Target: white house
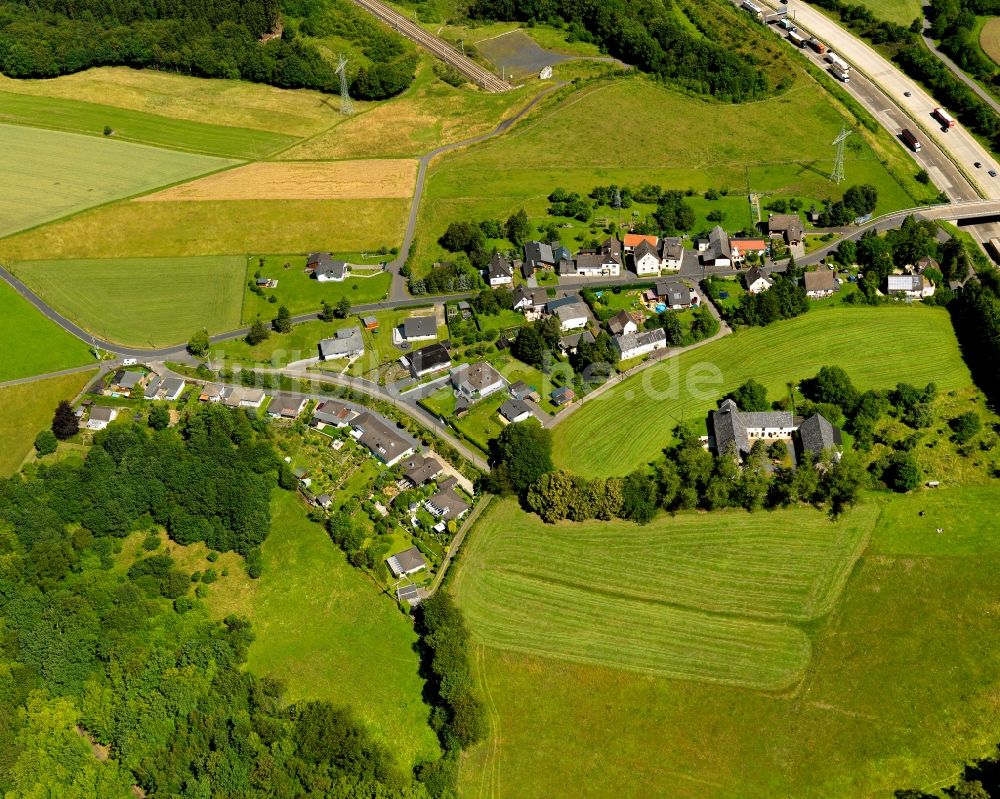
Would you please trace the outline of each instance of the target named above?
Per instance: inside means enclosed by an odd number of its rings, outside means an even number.
[[[918,299],[932,296],[935,291],[935,285],[922,274],[908,274],[904,275],[888,275],[887,292],[890,296],[903,297],[913,299]]]
[[[667,270],[679,270],[682,264],[684,248],[683,247],[683,239],[679,237],[670,237],[662,239],[660,251],[661,268]]]
[[[489,285],[494,288],[501,286],[511,286],[513,282],[514,267],[511,261],[499,253],[494,253],[491,261],[486,271]]]
[[[311,253],[307,259],[307,269],[311,271],[316,280],[320,282],[342,282],[350,272],[350,266],[344,261],[332,259],[329,253]]]
[[[158,376],[150,381],[146,388],[144,398],[151,401],[155,400],[176,401],[180,396],[186,386],[186,382],[182,379],[178,378],[162,378]]]
[[[513,309],[519,311],[526,313],[530,311],[537,312],[543,310],[547,302],[547,294],[545,289],[532,289],[522,285],[516,288],[513,293]]]
[[[657,349],[664,349],[667,345],[665,332],[661,327],[653,330],[640,333],[626,334],[613,337],[613,342],[620,355],[621,361],[645,355]]]
[[[226,387],[221,398],[222,402],[228,407],[239,407],[260,408],[266,397],[262,389],[239,387]]]
[[[562,330],[570,330],[583,328],[587,325],[588,319],[587,308],[581,301],[575,301],[566,305],[562,305],[555,309],[555,313],[559,320]]]
[[[573,261],[565,262],[560,262],[560,274],[568,276],[589,277],[615,277],[620,275],[622,262],[620,255],[613,253],[586,253],[580,252]]]
[[[516,399],[509,399],[499,408],[499,413],[503,419],[510,423],[516,423],[524,421],[531,417],[533,414],[530,406],[522,400]]]
[[[458,394],[470,401],[474,401],[484,398],[504,389],[507,385],[506,379],[490,364],[485,361],[481,361],[474,364],[461,364],[451,371],[451,381]]]
[[[707,239],[698,241],[698,247],[703,265],[710,266],[733,266],[733,249],[728,235],[721,226],[717,226],[710,231]]]
[[[638,325],[628,312],[622,310],[607,321],[608,331],[614,336],[620,335],[633,334],[638,332]]]
[[[637,275],[658,275],[661,267],[661,260],[654,245],[644,239],[633,250],[634,267]]]
[[[427,340],[432,340],[437,338],[437,321],[434,315],[429,316],[416,316],[405,319],[398,329],[400,340],[409,342]]]
[[[746,288],[750,294],[758,294],[769,289],[773,285],[771,280],[767,276],[761,268],[757,267],[753,267],[745,274]]]
[[[355,357],[364,354],[364,341],[360,327],[354,326],[336,331],[335,337],[321,340],[318,345],[320,360],[326,360]]]
[[[119,412],[117,408],[101,406],[93,406],[90,412],[90,416],[86,426],[91,430],[103,430],[113,421],[117,418]]]
[[[811,299],[821,299],[831,296],[837,290],[838,286],[836,282],[834,273],[828,269],[821,269],[804,273],[804,283],[807,297]]]

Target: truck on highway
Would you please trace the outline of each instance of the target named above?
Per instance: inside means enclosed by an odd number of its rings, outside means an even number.
[[[907,145],[915,152],[919,152],[921,149],[921,144],[914,134],[908,129],[902,129],[901,134],[902,138]]]
[[[955,119],[946,111],[942,107],[938,107],[933,110],[933,114],[946,129],[949,128],[955,127],[956,123]]]
[[[800,48],[805,46],[805,41],[804,37],[794,30],[791,30],[788,35],[787,39]]]
[[[762,8],[750,0],[743,0],[742,7],[756,15],[761,15],[763,12]]]
[[[839,67],[845,70],[850,69],[850,65],[839,56],[832,51],[828,51],[826,55],[826,61],[835,67]]]
[[[814,37],[809,39],[806,43],[818,54],[822,55],[826,53],[827,49],[826,45],[822,42]]]
[[[795,25],[793,24],[791,20],[786,17],[780,20],[779,25],[785,30],[790,32],[794,32],[797,30]]]
[[[850,68],[845,65],[843,66],[836,64],[832,64],[830,70],[835,77],[845,83],[850,82]]]

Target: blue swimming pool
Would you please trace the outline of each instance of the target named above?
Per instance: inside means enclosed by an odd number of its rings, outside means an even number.
[[[656,305],[655,309],[657,313],[661,313],[667,310],[667,306],[665,304],[661,303],[657,305]]]

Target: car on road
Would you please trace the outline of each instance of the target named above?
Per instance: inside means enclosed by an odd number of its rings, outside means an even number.
[[[979,161],[975,162],[974,163],[974,167],[978,169],[982,166],[981,162],[977,162]]]
[[[997,173],[998,174],[996,170],[991,169],[988,173],[990,177],[997,177]]]
[[[904,96],[906,97],[910,97],[912,96],[910,91],[904,91]]]

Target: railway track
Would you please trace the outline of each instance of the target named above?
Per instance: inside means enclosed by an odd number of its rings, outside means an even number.
[[[511,90],[511,86],[491,72],[455,50],[450,44],[428,32],[404,16],[377,0],[351,0],[357,5],[370,13],[402,35],[410,39],[455,69],[488,92],[497,93]]]

